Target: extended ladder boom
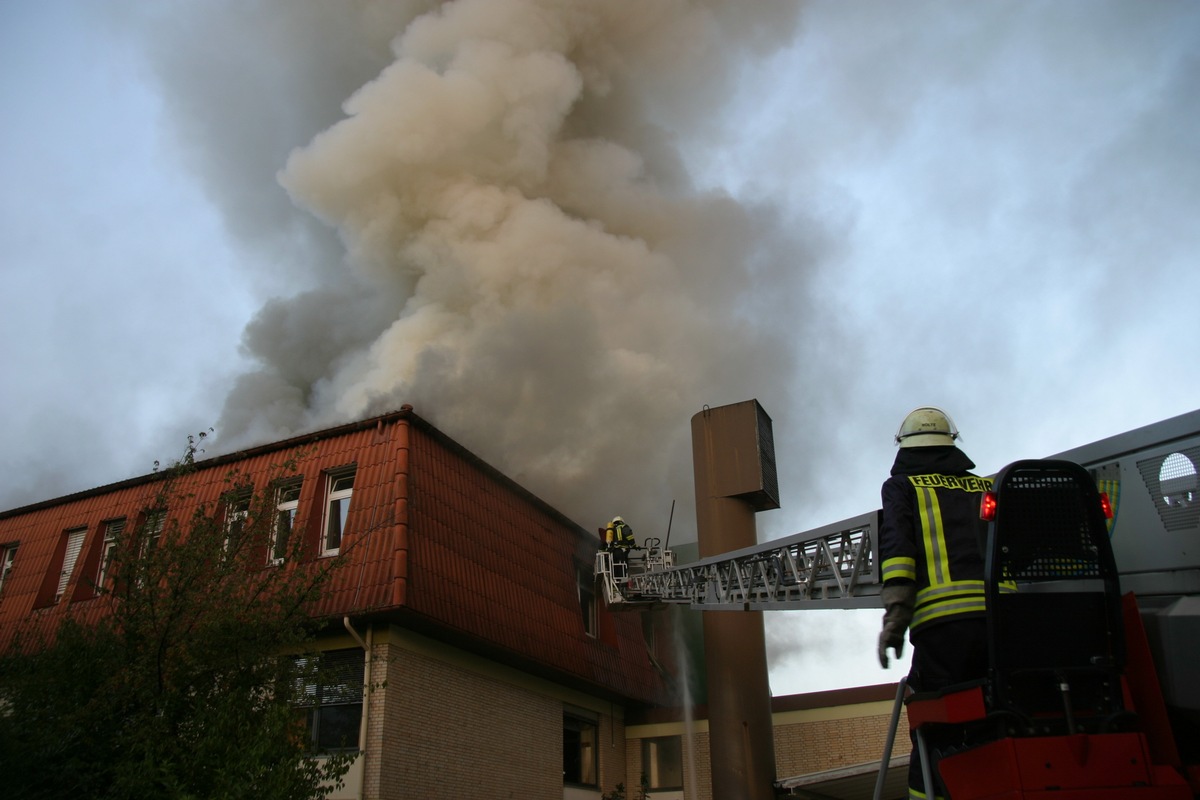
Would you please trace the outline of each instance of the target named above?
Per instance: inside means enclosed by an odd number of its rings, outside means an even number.
[[[673,554],[649,549],[643,563],[633,561],[627,575],[618,563],[615,575],[610,553],[599,552],[595,571],[603,583],[609,606],[614,609],[637,610],[660,604],[686,604],[700,610],[778,610],[812,608],[856,608],[877,607],[881,587],[878,548],[879,512],[875,511],[814,530],[672,568]]]

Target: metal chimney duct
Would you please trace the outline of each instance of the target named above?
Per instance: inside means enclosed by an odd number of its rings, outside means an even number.
[[[774,800],[775,760],[770,696],[762,612],[709,611],[703,614],[708,697],[712,796],[724,800]],[[754,513],[779,507],[771,421],[756,400],[701,411],[691,418],[699,553],[703,558],[758,544]]]

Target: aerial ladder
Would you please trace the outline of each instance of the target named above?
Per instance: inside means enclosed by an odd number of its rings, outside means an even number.
[[[594,570],[611,610],[641,611],[668,604],[684,604],[698,610],[780,610],[814,608],[873,608],[879,605],[878,596],[881,590],[878,549],[879,511],[875,511],[807,532],[678,566],[674,554],[655,537],[644,539],[642,547],[633,549],[627,564],[614,563],[611,551],[598,551]]]

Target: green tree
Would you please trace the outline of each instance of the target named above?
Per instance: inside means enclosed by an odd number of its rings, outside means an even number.
[[[86,625],[68,618],[53,635],[25,631],[0,658],[0,768],[6,798],[277,798],[289,800],[323,797],[348,769],[351,756],[309,757],[303,715],[294,705],[320,659],[305,658],[319,624],[308,612],[338,560],[304,560],[302,537],[291,537],[283,565],[265,566],[278,529],[275,492],[294,470],[294,460],[279,466],[270,486],[253,495],[245,476],[231,472],[221,502],[207,506],[182,493],[183,478],[193,472],[203,435],[190,438],[183,458],[164,471],[141,522],[120,535],[109,562],[110,585],[98,587],[108,612],[100,622]]]

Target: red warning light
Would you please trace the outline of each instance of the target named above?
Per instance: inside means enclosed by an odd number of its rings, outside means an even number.
[[[1106,519],[1113,519],[1114,516],[1111,501],[1107,492],[1100,492],[1100,501],[1102,510]]]
[[[980,518],[985,521],[992,521],[995,519],[997,507],[997,498],[995,492],[987,491],[982,495],[980,505]]]

